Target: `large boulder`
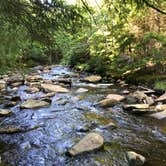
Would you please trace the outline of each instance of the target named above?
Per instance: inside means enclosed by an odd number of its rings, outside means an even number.
[[[129,162],[129,165],[132,166],[140,166],[144,165],[144,164],[146,160],[146,158],[140,154],[137,153],[132,151],[128,151],[130,152],[127,152],[127,158]]]
[[[103,78],[101,76],[97,75],[93,75],[85,77],[82,81],[94,83],[98,82]]]
[[[46,91],[57,92],[64,93],[68,93],[69,91],[69,90],[59,85],[47,84],[41,84],[41,87]]]
[[[12,111],[5,109],[0,109],[0,116],[8,116],[12,114]]]
[[[23,108],[28,108],[26,109],[30,108],[29,109],[33,108],[44,107],[49,106],[49,103],[45,101],[35,100],[32,99],[28,100],[23,103],[22,103],[20,107]]]
[[[104,138],[100,135],[96,133],[90,133],[87,135],[80,141],[74,146],[69,150],[69,154],[73,156],[74,156],[81,153],[91,151],[99,148],[103,145],[104,141]]]

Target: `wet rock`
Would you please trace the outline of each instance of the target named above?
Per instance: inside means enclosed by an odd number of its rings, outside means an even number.
[[[35,126],[30,128],[17,126],[8,126],[4,127],[0,127],[0,134],[10,134],[22,132],[25,132],[33,130],[38,128],[41,126]]]
[[[42,96],[43,98],[52,97],[56,94],[55,92],[51,92],[49,93],[48,93]]]
[[[3,106],[6,107],[12,107],[16,105],[18,103],[14,101],[11,101],[7,103]]]
[[[21,86],[24,82],[24,80],[22,76],[20,75],[14,75],[10,77],[9,77],[7,81],[7,84],[11,85],[11,84],[16,87],[16,86],[20,86],[18,84],[21,84]],[[16,84],[14,84],[15,82]]]
[[[32,76],[28,76],[26,80],[30,82],[38,81],[42,80],[42,76],[38,75],[30,75]]]
[[[154,103],[154,99],[153,101],[152,97],[147,96],[146,94],[141,91],[137,91],[133,93],[133,97],[134,97],[140,101],[138,102],[143,102],[147,104],[153,104]]]
[[[119,102],[125,99],[125,97],[117,94],[109,94],[109,96],[108,94],[106,98],[109,99],[115,100]]]
[[[130,91],[128,90],[127,90],[120,91],[122,92],[120,93],[125,95],[130,93]]]
[[[139,90],[140,88],[141,90],[144,94],[152,94],[157,93],[153,90],[142,86],[138,86]]]
[[[97,75],[93,75],[91,76],[85,77],[85,78],[81,80],[83,81],[93,83],[99,82],[102,78],[101,76]]]
[[[111,87],[113,84],[101,84],[87,83],[73,83],[72,86],[78,87],[91,88],[105,88],[103,89]]]
[[[102,126],[99,127],[102,129],[113,129],[117,128],[117,125],[115,123],[111,122],[109,124]]]
[[[69,101],[64,99],[65,100],[62,100],[58,101],[58,105],[67,105],[65,104],[69,103]]]
[[[87,106],[83,105],[78,105],[80,106],[76,106],[76,109],[83,111],[90,111],[91,108]]]
[[[23,104],[22,103],[20,107],[23,108],[28,108],[26,109],[30,108],[34,108],[43,107],[49,106],[49,103],[44,101],[30,99],[30,100],[25,101]]]
[[[159,102],[162,101],[160,102],[165,102],[166,100],[166,92],[158,98],[155,100]]]
[[[28,82],[27,85],[29,85],[31,87],[35,87],[40,88],[41,86],[41,82]]]
[[[154,113],[150,115],[150,116],[160,120],[163,119],[165,119],[166,117],[166,109],[165,111]]]
[[[20,96],[12,96],[11,101],[21,101],[21,100]]]
[[[155,108],[155,110],[160,111],[166,110],[166,104],[159,104],[161,105],[157,105]]]
[[[43,70],[44,67],[40,65],[38,66],[34,67],[31,69],[35,71],[39,70]]]
[[[2,164],[2,159],[0,155],[0,164]]]
[[[127,152],[127,158],[129,162],[130,166],[140,166],[144,165],[144,164],[146,160],[146,158],[140,154],[137,153],[132,151],[128,151],[130,152]]]
[[[116,100],[107,98],[105,99],[104,99],[96,103],[96,105],[99,105],[103,107],[107,107],[112,106],[118,103]]]
[[[6,82],[2,80],[0,80],[0,90],[7,88],[6,87]]]
[[[102,100],[97,103],[97,105],[104,106],[102,107],[112,106],[116,104],[125,99],[125,97],[120,95],[114,94],[110,94],[105,98],[107,99]]]
[[[88,92],[88,89],[84,88],[80,88],[75,92],[78,93],[83,93]]]
[[[30,87],[26,89],[26,92],[31,93],[35,93],[41,91],[36,87]]]
[[[69,91],[69,90],[63,87],[58,85],[48,84],[41,84],[41,87],[46,91],[57,92],[64,93],[68,93]]]
[[[16,82],[9,84],[13,87],[17,87],[23,85],[25,83],[23,81],[20,81]]]
[[[8,116],[12,114],[12,111],[5,109],[0,109],[0,116]]]
[[[25,142],[21,144],[20,143],[20,147],[24,150],[27,150],[31,148],[31,145],[29,141]]]
[[[91,151],[99,148],[103,145],[104,141],[104,138],[100,135],[96,133],[90,133],[87,135],[75,145],[69,150],[69,154],[73,156],[77,155],[81,153]]]
[[[88,124],[86,124],[82,126],[77,126],[76,131],[79,132],[86,132],[90,131],[92,125]]]
[[[148,109],[149,108],[149,104],[131,104],[127,105],[123,105],[123,108],[127,110],[136,109]]]

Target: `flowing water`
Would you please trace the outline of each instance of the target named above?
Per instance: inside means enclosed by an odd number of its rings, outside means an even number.
[[[129,164],[126,158],[126,152],[131,150],[146,156],[147,161],[144,165],[151,166],[166,166],[166,122],[157,120],[147,116],[141,116],[129,114],[123,110],[121,104],[108,108],[102,108],[93,104],[102,99],[109,93],[117,93],[124,89],[117,85],[113,85],[109,88],[89,87],[88,84],[83,84],[79,82],[80,76],[79,76],[66,67],[60,66],[55,66],[48,74],[42,74],[42,77],[49,80],[62,78],[67,76],[71,78],[73,83],[69,93],[58,93],[51,97],[52,102],[50,106],[46,108],[30,109],[20,109],[19,105],[25,100],[29,98],[40,98],[44,92],[40,92],[33,94],[28,94],[24,91],[28,86],[20,86],[16,92],[9,92],[6,94],[1,94],[0,103],[0,108],[4,108],[4,103],[9,101],[10,96],[20,95],[22,101],[15,106],[10,108],[14,113],[12,116],[4,118],[0,117],[0,127],[9,126],[17,126],[25,128],[34,129],[26,132],[22,132],[11,134],[0,134],[0,155],[2,159],[3,166],[127,166]],[[100,134],[104,137],[105,141],[104,145],[101,149],[86,153],[73,157],[68,156],[66,152],[86,134],[93,131]],[[78,94],[76,91],[79,87],[88,87],[89,91],[85,93]],[[101,127],[110,123],[111,122],[116,123],[117,127],[116,129]],[[87,128],[87,131],[79,130],[83,128]]]

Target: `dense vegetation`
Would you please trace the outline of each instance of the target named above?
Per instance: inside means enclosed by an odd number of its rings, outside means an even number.
[[[8,70],[41,64],[58,63],[69,65],[78,69],[96,73],[104,76],[123,77],[136,82],[141,80],[144,82],[146,78],[151,80],[165,79],[166,67],[166,0],[160,0],[156,1],[152,0],[104,0],[99,4],[94,0],[95,5],[91,5],[85,0],[80,0],[74,5],[69,5],[66,1],[54,0],[0,0],[0,39],[1,43],[0,48],[0,72],[3,73]]]

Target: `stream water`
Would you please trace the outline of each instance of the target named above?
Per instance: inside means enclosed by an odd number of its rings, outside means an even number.
[[[144,165],[151,166],[166,166],[166,124],[165,120],[160,121],[144,115],[138,116],[129,114],[123,110],[121,104],[115,105],[114,107],[104,108],[93,105],[98,101],[104,98],[107,94],[114,93],[119,93],[124,89],[118,85],[113,85],[109,88],[89,87],[88,84],[83,84],[79,81],[80,77],[75,73],[66,67],[60,66],[56,66],[48,73],[41,74],[44,79],[60,79],[67,76],[71,78],[73,83],[69,93],[58,93],[51,97],[51,105],[45,108],[31,109],[20,109],[19,105],[24,100],[30,98],[39,98],[44,92],[38,92],[34,94],[29,94],[25,92],[26,86],[20,86],[16,92],[10,91],[6,94],[1,94],[0,101],[1,101],[0,108],[4,108],[4,103],[8,101],[10,96],[20,96],[22,101],[20,101],[17,105],[9,108],[15,113],[11,116],[6,118],[2,117],[0,119],[0,127],[12,125],[27,128],[35,128],[26,132],[22,132],[11,134],[0,134],[0,155],[2,159],[3,166],[127,166],[129,164],[126,158],[126,151],[131,150],[139,153],[146,157],[147,161]],[[104,145],[101,149],[86,153],[73,157],[68,156],[66,153],[71,147],[90,131],[99,133],[103,136],[105,141]],[[86,87],[90,90],[85,93],[76,93],[76,90],[80,87]],[[117,127],[116,129],[101,127],[108,124],[111,122],[116,123]],[[83,128],[87,128],[87,131],[81,130]],[[130,86],[126,88],[130,91]]]

